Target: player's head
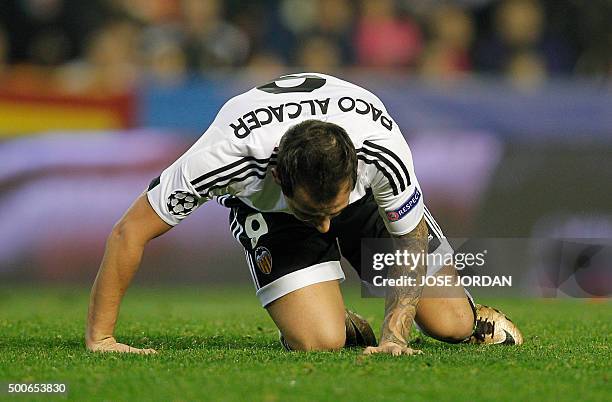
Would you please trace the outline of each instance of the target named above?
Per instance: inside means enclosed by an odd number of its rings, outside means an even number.
[[[314,120],[308,120],[291,127],[284,135],[279,146],[277,166],[274,170],[274,177],[281,187],[292,211],[300,219],[310,223],[323,233],[329,230],[330,220],[348,205],[349,196],[357,180],[357,155],[351,140],[343,128],[335,124]]]

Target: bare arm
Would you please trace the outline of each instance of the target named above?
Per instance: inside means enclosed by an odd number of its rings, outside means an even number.
[[[388,273],[388,278],[398,278],[405,276],[415,278],[415,286],[393,286],[387,289],[385,308],[385,315],[379,347],[369,347],[363,352],[367,354],[376,353],[390,353],[394,355],[421,353],[408,347],[408,340],[410,332],[416,313],[416,308],[422,292],[421,279],[426,273],[427,268],[422,259],[418,259],[419,263],[414,266],[398,265],[390,267]],[[428,242],[428,230],[425,222],[422,218],[418,225],[409,233],[395,239],[398,249],[407,251],[411,254],[426,255]]]
[[[139,349],[115,342],[113,335],[121,301],[132,279],[140,264],[145,245],[152,239],[168,231],[172,227],[160,219],[151,207],[144,193],[137,199],[114,227],[107,240],[104,256],[91,292],[89,306],[86,335],[86,342],[87,348],[93,351],[106,351],[148,353],[153,353],[153,349]]]

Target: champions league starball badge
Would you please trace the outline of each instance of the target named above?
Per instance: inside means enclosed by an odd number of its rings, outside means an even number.
[[[167,204],[168,209],[172,215],[181,217],[186,216],[192,212],[198,206],[198,201],[196,196],[186,191],[175,191],[170,195],[168,199]]]

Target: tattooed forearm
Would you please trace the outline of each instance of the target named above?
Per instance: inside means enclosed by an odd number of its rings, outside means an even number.
[[[391,342],[402,346],[406,346],[416,312],[416,307],[422,291],[421,279],[426,273],[426,267],[422,259],[418,259],[417,267],[397,265],[389,268],[388,278],[393,279],[408,276],[416,279],[415,286],[390,286],[387,291],[385,307],[385,316],[380,343]],[[413,231],[396,239],[396,248],[420,255],[427,252],[428,230],[423,218]]]

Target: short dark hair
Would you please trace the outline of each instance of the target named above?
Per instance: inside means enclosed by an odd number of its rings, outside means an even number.
[[[282,138],[279,146],[276,171],[283,192],[287,197],[292,197],[296,186],[303,186],[315,202],[323,203],[331,200],[340,192],[340,187],[347,179],[351,179],[351,190],[357,181],[357,156],[353,143],[344,129],[336,124],[315,120],[307,120],[289,128]]]

